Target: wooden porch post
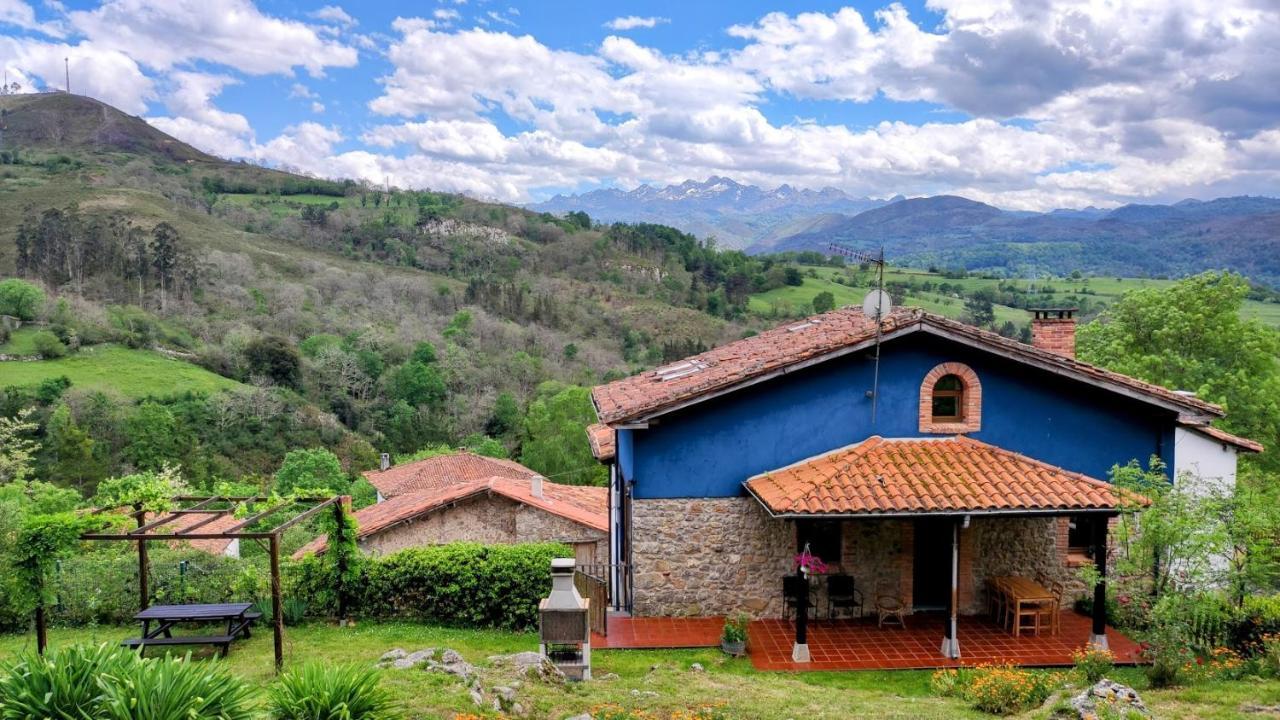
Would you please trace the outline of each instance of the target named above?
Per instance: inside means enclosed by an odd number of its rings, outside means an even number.
[[[1105,649],[1109,647],[1106,632],[1106,585],[1108,517],[1100,517],[1093,523],[1093,548],[1095,564],[1099,578],[1094,590],[1091,633],[1089,639],[1089,645]]]
[[[956,517],[952,524],[951,581],[950,592],[948,598],[948,616],[945,628],[943,641],[940,649],[943,656],[953,659],[959,659],[960,653],[957,630],[958,622],[959,541],[962,520]]]
[[[140,611],[146,610],[149,606],[149,559],[147,542],[140,537],[138,541],[139,579]],[[142,505],[133,505],[137,514],[137,525],[140,529],[146,522],[146,514],[142,512]]]
[[[270,571],[270,589],[272,597],[273,621],[273,636],[274,664],[276,672],[279,673],[283,665],[283,623],[280,570],[280,533],[274,531],[269,537]]]

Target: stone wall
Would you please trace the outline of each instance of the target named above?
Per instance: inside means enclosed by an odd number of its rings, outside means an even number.
[[[559,516],[514,501],[500,495],[481,495],[450,507],[427,514],[409,522],[397,525],[362,540],[359,547],[372,554],[389,554],[405,548],[462,541],[495,544],[554,541],[568,544],[591,542],[597,545],[597,557],[607,557],[607,533],[575,523]]]
[[[795,523],[770,518],[753,498],[633,500],[634,612],[641,616],[721,615],[743,610],[757,617],[782,617],[781,577],[792,572],[796,543]],[[1084,589],[1067,563],[1063,519],[1045,517],[1021,518],[973,517],[969,528],[961,530],[959,564],[959,609],[962,614],[976,614],[986,611],[986,578],[997,575],[1043,576],[1064,581],[1069,589],[1063,603],[1071,603]],[[901,598],[909,607],[912,603],[915,523],[908,519],[858,519],[842,523],[842,559],[832,564],[832,571],[852,575],[864,597],[866,611],[873,611],[878,594]],[[825,612],[825,583],[815,582],[819,611]],[[950,556],[949,542],[935,551]]]
[[[770,518],[757,501],[751,498],[718,498],[710,499],[633,499],[634,611],[639,616],[711,616],[743,611],[757,617],[779,617],[783,614],[781,576],[791,572],[796,543],[794,523]]]

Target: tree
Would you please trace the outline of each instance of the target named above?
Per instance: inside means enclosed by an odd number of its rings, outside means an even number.
[[[502,392],[497,397],[491,414],[485,425],[485,433],[490,436],[500,438],[506,437],[518,429],[521,421],[519,406],[513,394],[509,392]]]
[[[1233,273],[1206,272],[1163,288],[1146,288],[1127,293],[1094,321],[1079,329],[1076,352],[1081,359],[1164,387],[1195,392],[1199,398],[1222,405],[1229,413],[1220,423],[1224,429],[1262,442],[1268,451],[1250,460],[1273,472],[1280,468],[1280,398],[1280,333],[1254,320],[1243,320],[1239,313],[1250,286],[1244,278]]]
[[[173,508],[176,497],[190,493],[191,489],[181,475],[178,466],[166,463],[157,471],[147,471],[108,479],[99,484],[95,497],[95,502],[99,507],[108,508],[124,506],[133,506],[150,513],[163,513]]]
[[[30,283],[17,279],[0,280],[0,315],[8,315],[16,317],[22,320],[34,320],[44,304],[45,298],[43,291]]]
[[[161,222],[154,227],[152,234],[151,249],[151,268],[154,270],[160,286],[161,312],[166,311],[167,289],[174,285],[179,259],[179,249],[178,245],[180,238],[176,228],[166,222]]]
[[[165,406],[151,400],[141,404],[138,408],[125,422],[125,433],[129,441],[124,450],[125,457],[139,470],[159,471],[169,463],[178,460],[181,445],[178,424],[172,412]]]
[[[389,396],[395,399],[403,400],[412,406],[421,406],[440,407],[447,395],[447,388],[439,370],[434,366],[415,361],[411,361],[398,368],[390,374],[387,380]]]
[[[296,492],[318,491],[322,494],[347,494],[350,489],[350,480],[342,468],[338,458],[329,450],[321,448],[291,450],[285,457],[275,477],[275,491],[284,496]]]
[[[102,527],[104,523],[100,516],[82,515],[71,512],[31,515],[24,519],[20,527],[12,561],[25,608],[36,613],[37,651],[42,655],[47,644],[45,608],[57,600],[48,580],[58,561],[72,555],[80,544],[80,537],[84,532]]]
[[[256,338],[245,347],[245,355],[250,374],[254,376],[264,377],[279,385],[296,389],[301,388],[301,359],[297,351],[288,340],[278,336],[269,335]]]
[[[15,417],[0,417],[0,483],[24,483],[34,475],[34,458],[40,447],[39,443],[31,437],[39,427],[29,419],[33,412],[30,407],[19,411]]]
[[[784,268],[783,275],[784,283],[789,286],[801,286],[803,283],[803,276],[800,270],[795,267],[789,266]]]
[[[45,448],[50,458],[50,474],[60,482],[73,483],[83,492],[87,486],[101,478],[102,470],[94,454],[95,441],[75,421],[68,406],[62,403],[52,414],[46,424],[46,435]]]
[[[554,477],[557,482],[582,485],[604,485],[607,481],[607,471],[594,458],[591,452],[585,429],[596,420],[589,389],[550,381],[539,386],[525,419],[521,459],[522,463],[548,477]]]
[[[975,291],[964,302],[965,311],[964,318],[966,323],[983,328],[990,326],[994,323],[995,317],[993,301],[994,293],[991,288],[982,288]]]
[[[829,291],[824,291],[817,294],[812,300],[813,308],[815,313],[823,313],[834,309],[835,305],[834,295]]]

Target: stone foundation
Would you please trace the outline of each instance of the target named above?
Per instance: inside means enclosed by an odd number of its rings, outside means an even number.
[[[781,577],[792,572],[796,545],[795,522],[772,519],[753,498],[633,500],[634,611],[637,616],[711,616],[743,611],[760,618],[783,616]],[[986,611],[986,579],[998,575],[1042,576],[1063,581],[1069,588],[1063,602],[1068,604],[1084,591],[1074,569],[1067,566],[1064,519],[1048,517],[974,517],[960,536],[959,575],[959,610],[964,615]],[[852,575],[864,598],[866,611],[873,612],[877,595],[899,597],[910,607],[912,602],[915,522],[909,519],[862,519],[845,521],[842,527],[842,560],[831,563],[831,571]],[[820,612],[826,612],[825,585],[820,579],[814,582]],[[950,558],[950,542],[935,549]]]

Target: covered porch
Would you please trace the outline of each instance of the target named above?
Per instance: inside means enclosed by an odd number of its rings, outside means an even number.
[[[826,662],[856,662],[844,648],[861,643],[876,647],[860,621],[823,625],[815,620],[834,617],[832,596],[822,597],[823,585],[834,594],[833,571],[844,578],[841,586],[847,610],[902,622],[903,647],[892,647],[874,662],[933,667],[959,661],[995,662],[1005,650],[1030,658],[1035,665],[1069,662],[1070,652],[1086,645],[1109,648],[1105,604],[1109,520],[1123,508],[1145,502],[1106,483],[962,436],[944,438],[870,439],[856,445],[751,478],[744,485],[773,521],[794,524],[799,561],[806,564],[811,554],[836,563],[818,562],[818,573],[827,574],[826,583],[807,575],[784,581],[784,605],[793,621],[763,624],[759,646],[767,665],[812,665],[817,642]],[[1085,588],[1070,564],[1067,536],[1073,524],[1088,528],[1087,549],[1101,582]],[[1093,615],[1082,625],[1077,614],[1063,610],[1079,595],[1093,596]],[[784,627],[789,630],[790,656],[780,654]],[[1033,638],[1023,645],[1025,619],[1032,620]],[[991,607],[1001,622],[987,621],[980,615]],[[977,645],[966,649],[966,637]]]

